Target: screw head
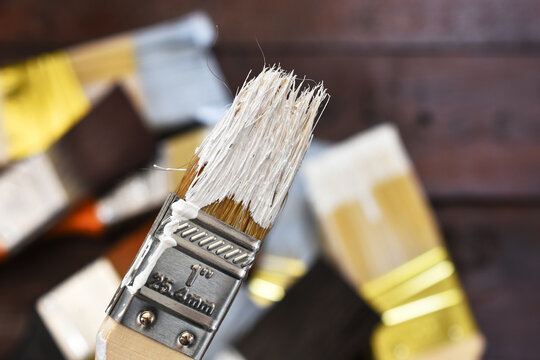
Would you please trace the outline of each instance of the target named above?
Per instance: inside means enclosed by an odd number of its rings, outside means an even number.
[[[137,317],[137,324],[143,327],[147,327],[151,325],[155,320],[155,316],[153,312],[147,310],[140,312]]]
[[[195,336],[191,333],[187,331],[183,331],[179,336],[178,335],[177,342],[179,346],[184,346],[188,347],[194,344],[195,340]]]

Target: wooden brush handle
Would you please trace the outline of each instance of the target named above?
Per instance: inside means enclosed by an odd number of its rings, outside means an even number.
[[[135,360],[161,359],[182,360],[187,360],[191,359],[190,357],[167,347],[159,343],[154,340],[139,333],[120,324],[107,315],[99,331],[96,346],[96,360],[122,360],[126,359]]]

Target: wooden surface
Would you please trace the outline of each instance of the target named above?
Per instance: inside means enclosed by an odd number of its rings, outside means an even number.
[[[120,0],[71,1],[3,0],[0,5],[0,64],[6,64],[16,59],[179,16],[195,8],[206,9],[219,27],[219,39],[215,52],[234,93],[250,68],[259,69],[264,62],[255,40],[260,42],[268,62],[276,61],[316,80],[324,80],[333,97],[316,133],[319,138],[340,140],[381,121],[392,121],[397,123],[437,213],[472,307],[487,341],[486,359],[537,359],[537,339],[540,331],[540,160],[540,40],[539,3],[533,0],[398,0],[292,1],[184,1],[162,0],[147,2]],[[37,297],[98,255],[111,242],[111,238],[90,240],[76,237],[54,243],[38,242],[8,264],[0,265],[0,357],[18,345],[30,320],[30,312]]]

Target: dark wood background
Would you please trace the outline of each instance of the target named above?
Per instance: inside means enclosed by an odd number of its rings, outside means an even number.
[[[380,122],[389,121],[398,125],[436,211],[475,314],[488,342],[486,359],[537,359],[540,330],[540,56],[540,3],[533,0],[433,0],[255,1],[103,0],[81,1],[55,0],[0,0],[0,64],[5,64],[24,57],[180,16],[194,9],[205,9],[219,27],[219,38],[215,51],[232,90],[239,86],[250,69],[260,69],[264,61],[255,40],[261,44],[267,63],[276,62],[316,80],[323,80],[333,96],[315,134],[323,139],[340,140]],[[107,237],[93,241],[70,239],[50,245],[38,243],[18,258],[0,268],[0,356],[20,341],[36,298],[99,254],[112,239]]]

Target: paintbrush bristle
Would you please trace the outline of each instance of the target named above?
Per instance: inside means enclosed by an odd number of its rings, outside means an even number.
[[[182,198],[241,231],[256,238],[263,239],[272,226],[285,200],[290,187],[312,138],[312,131],[317,119],[317,113],[327,97],[326,90],[321,83],[311,88],[304,86],[304,80],[298,80],[295,74],[283,71],[280,67],[265,67],[258,76],[246,82],[238,92],[230,108],[206,138],[196,152],[196,156],[189,166],[186,175],[180,185],[177,194]]]
[[[310,199],[326,236],[329,250],[353,283],[359,284],[382,275],[434,247],[440,245],[440,237],[432,215],[405,150],[401,142],[396,128],[389,125],[383,125],[358,135],[314,158],[305,164],[305,180]]]

